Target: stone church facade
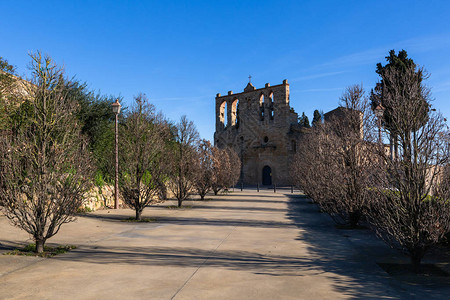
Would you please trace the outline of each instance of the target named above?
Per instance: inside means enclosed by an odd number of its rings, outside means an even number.
[[[257,89],[249,82],[242,93],[234,94],[230,91],[224,96],[217,94],[215,99],[216,129],[214,136],[214,144],[219,148],[231,147],[239,154],[242,163],[241,172],[241,181],[246,185],[290,185],[289,167],[292,161],[302,134],[302,130],[298,124],[298,114],[290,107],[289,84],[285,79],[282,84],[271,86],[267,83],[264,88]]]

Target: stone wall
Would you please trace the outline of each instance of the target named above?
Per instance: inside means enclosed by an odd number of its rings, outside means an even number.
[[[97,186],[92,189],[86,196],[86,201],[80,209],[85,210],[93,211],[101,209],[110,208],[114,208],[114,185],[105,185],[101,188],[97,187]],[[119,191],[119,208],[123,208],[127,206],[126,205]],[[156,196],[152,203],[157,203],[165,201],[167,199],[161,199]],[[173,193],[171,193],[169,189],[166,193],[166,198],[169,199],[174,197]]]
[[[95,187],[90,191],[86,197],[86,200],[84,204],[84,209],[87,209],[93,211],[100,209],[110,208],[114,208],[114,186],[105,185],[101,188]],[[119,207],[123,207],[123,202],[119,193]]]

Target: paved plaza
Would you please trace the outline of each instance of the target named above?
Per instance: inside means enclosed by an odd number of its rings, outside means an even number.
[[[104,210],[80,216],[75,223],[66,224],[57,235],[48,241],[49,245],[63,244],[76,245],[78,249],[47,259],[42,258],[0,255],[0,299],[39,299],[346,299],[350,298],[359,299],[442,299],[450,294],[450,285],[447,278],[428,278],[391,277],[378,266],[379,262],[408,262],[407,258],[390,249],[367,230],[338,230],[326,214],[320,213],[316,205],[298,193],[292,195],[289,190],[260,190],[247,189],[220,196],[208,195],[206,201],[185,201],[186,209],[169,208],[176,203],[169,201],[144,209],[144,217],[156,219],[150,223],[133,223],[120,221],[134,215],[132,210]],[[0,253],[30,242],[29,236],[22,231],[9,225],[4,216],[0,218]],[[448,269],[448,260],[432,253],[425,260]]]

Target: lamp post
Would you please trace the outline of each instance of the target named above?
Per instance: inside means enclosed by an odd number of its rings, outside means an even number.
[[[380,146],[380,148],[382,144],[381,135],[381,121],[384,114],[384,112],[385,108],[380,104],[374,109],[374,112],[378,120],[378,133],[379,137],[378,138]]]
[[[118,115],[120,112],[121,106],[117,98],[116,101],[112,104],[112,108],[115,115],[115,197],[114,208],[117,209],[119,208],[118,193]]]

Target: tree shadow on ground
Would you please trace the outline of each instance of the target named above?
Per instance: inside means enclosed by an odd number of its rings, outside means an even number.
[[[1,256],[1,252],[11,251],[15,249],[22,248],[28,244],[30,243],[25,242],[5,241],[0,240],[0,254]],[[32,241],[30,240],[29,242],[31,243]]]
[[[229,250],[225,251],[208,250],[196,248],[170,247],[103,247],[84,245],[80,245],[77,249],[72,251],[66,255],[54,258],[55,259],[65,261],[79,261],[98,264],[130,264],[135,265],[189,267],[216,267],[227,268],[233,270],[239,270],[252,271],[259,274],[269,274],[275,276],[283,276],[288,275],[303,276],[312,275],[324,272],[316,267],[317,263],[314,259],[303,257],[280,256],[274,255],[265,255],[244,251]]]
[[[333,279],[336,290],[354,299],[413,299],[417,298],[444,299],[450,292],[449,286],[442,285],[442,281],[427,281],[419,285],[401,281],[390,276],[378,266],[377,262],[391,258],[398,258],[399,254],[377,239],[370,230],[342,230],[336,229],[335,224],[328,215],[319,213],[316,205],[310,205],[311,201],[304,196],[285,195],[290,199],[288,203],[288,218],[301,230],[297,239],[309,244],[308,249],[311,255],[326,258],[318,261],[317,267],[326,272],[337,274]],[[306,222],[309,226],[305,227]]]
[[[191,207],[193,209],[197,209],[218,210],[224,210],[245,211],[255,211],[276,212],[287,212],[287,209],[283,208],[258,207],[242,207],[244,206],[237,207],[229,206],[207,205],[200,205],[196,203],[195,206]],[[156,207],[152,207],[152,209],[166,209],[169,207],[167,206],[154,206]]]
[[[237,199],[231,199],[225,198],[218,197],[214,198],[209,200],[209,201],[214,203],[215,202],[232,202],[230,203],[237,202],[255,203],[274,204],[280,204],[285,203],[285,201],[273,200],[255,200]],[[199,201],[203,201],[198,199],[192,199],[194,200],[189,200],[192,201],[196,202]]]
[[[203,218],[195,217],[188,217],[156,216],[156,223],[161,224],[170,224],[186,226],[197,226],[201,225],[212,226],[227,226],[232,227],[236,226],[243,227],[274,228],[292,228],[296,226],[290,222],[267,221],[263,220],[241,219],[242,218],[230,219]],[[111,214],[87,214],[79,217],[82,218],[92,218],[104,221],[119,222],[126,219],[127,217],[123,215],[109,213]],[[129,224],[135,224],[134,222]],[[142,224],[143,227],[146,224]]]
[[[249,195],[248,194],[244,192],[235,192],[233,193],[224,194],[218,195],[208,194],[208,195],[204,197],[208,197],[213,196],[214,198],[213,200],[221,201],[222,199],[229,200],[235,200],[229,198],[241,198],[243,199],[238,199],[238,201],[243,200],[245,200],[245,197]],[[280,197],[280,193],[269,193],[266,191],[258,193],[257,192],[257,197],[262,199],[269,198],[278,198]],[[278,201],[276,202],[281,203],[284,201]],[[256,195],[252,194],[252,198]],[[252,201],[253,203],[253,200],[249,200],[247,201]]]

